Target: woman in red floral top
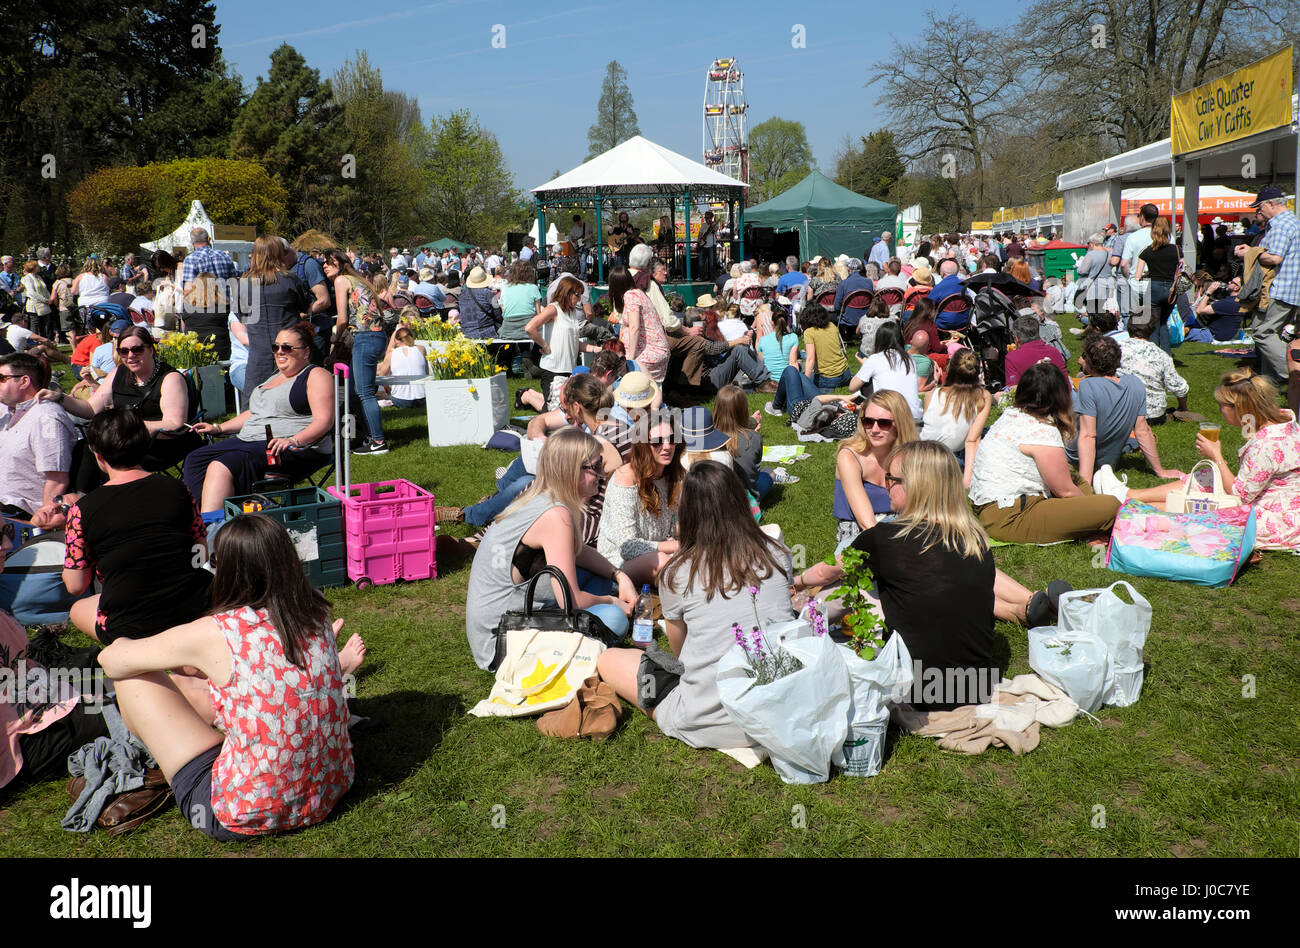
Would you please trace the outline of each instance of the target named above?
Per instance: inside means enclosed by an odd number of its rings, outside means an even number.
[[[217,840],[230,841],[311,825],[324,820],[352,784],[354,769],[343,678],[359,665],[365,649],[356,635],[340,654],[335,652],[328,602],[307,580],[285,528],[264,514],[237,516],[215,536],[212,615],[143,640],[118,639],[98,657],[106,673],[116,680],[117,701],[126,725],[146,744],[174,790],[179,808],[191,825]],[[167,676],[166,669],[194,671],[207,678],[216,720],[225,738],[208,726]]]

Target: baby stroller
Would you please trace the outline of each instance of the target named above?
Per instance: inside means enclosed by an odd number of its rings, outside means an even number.
[[[966,331],[966,342],[979,359],[985,387],[994,393],[1005,387],[1005,360],[1012,337],[1012,324],[1018,313],[1010,298],[993,286],[985,286],[977,293],[972,310],[971,319]]]

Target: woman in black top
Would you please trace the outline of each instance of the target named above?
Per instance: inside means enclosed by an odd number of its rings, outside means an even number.
[[[154,337],[145,327],[134,326],[121,333],[116,342],[120,362],[87,400],[52,390],[42,393],[42,397],[59,401],[68,413],[89,420],[109,407],[134,410],[143,420],[151,441],[142,463],[145,471],[162,471],[181,461],[203,441],[197,434],[183,429],[191,414],[190,388],[183,374],[156,357]],[[84,442],[77,442],[72,463],[72,488],[85,493],[104,482]]]
[[[236,310],[248,333],[248,360],[244,379],[243,404],[248,404],[255,389],[278,372],[271,345],[281,330],[297,324],[309,310],[310,303],[301,283],[284,269],[284,253],[278,237],[263,235],[256,240],[251,256],[249,271],[240,279]]]
[[[902,636],[914,661],[921,662],[913,705],[920,710],[944,710],[961,705],[986,703],[1001,674],[995,658],[994,620],[1001,619],[1036,626],[1053,621],[1055,599],[1070,586],[1054,582],[1048,591],[1032,592],[996,568],[985,532],[970,510],[963,485],[962,471],[951,451],[937,441],[913,441],[899,446],[886,462],[886,480],[893,508],[901,512],[898,519],[869,526],[851,544],[865,555],[873,576],[886,628]],[[811,568],[795,580],[796,589],[842,579],[841,569],[825,565]]]
[[[1170,297],[1177,274],[1180,268],[1180,257],[1178,249],[1172,242],[1170,224],[1168,218],[1158,217],[1151,227],[1152,244],[1140,253],[1134,269],[1133,279],[1139,283],[1149,279],[1149,291],[1144,302],[1157,316],[1157,330],[1151,337],[1166,353],[1171,351],[1170,339],[1167,322],[1174,305]]]
[[[206,560],[205,531],[195,503],[183,485],[164,474],[150,474],[140,466],[151,441],[143,419],[135,411],[114,408],[98,413],[86,432],[95,460],[108,479],[103,486],[77,499],[67,512],[63,582],[73,595],[82,595],[96,576],[102,584],[102,593],[75,602],[69,616],[78,628],[105,644],[118,637],[143,638],[203,615],[208,607],[211,575],[202,565]]]

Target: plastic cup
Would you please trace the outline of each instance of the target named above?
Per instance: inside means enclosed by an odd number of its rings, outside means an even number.
[[[1199,430],[1202,436],[1211,441],[1218,442],[1220,434],[1220,425],[1213,423],[1200,423]]]

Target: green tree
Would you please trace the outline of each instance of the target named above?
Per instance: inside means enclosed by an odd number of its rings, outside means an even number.
[[[749,141],[750,181],[751,191],[757,189],[757,197],[751,197],[750,202],[754,203],[770,199],[808,175],[813,168],[813,154],[807,140],[805,126],[799,122],[773,117],[755,126],[751,131]]]
[[[589,151],[587,161],[640,134],[632,96],[628,88],[626,71],[617,60],[612,60],[607,65],[597,108],[597,120],[588,130]]]
[[[484,246],[497,246],[502,242],[508,229],[516,219],[521,197],[517,192],[495,136],[481,126],[467,109],[430,119],[429,156],[423,168],[424,194],[420,217],[424,227],[438,238],[447,237]]]
[[[199,158],[137,166],[105,168],[84,178],[71,191],[68,198],[68,218],[84,242],[110,247],[115,251],[132,250],[142,242],[171,231],[188,213],[192,200],[200,200],[213,219],[223,224],[254,226],[263,231],[271,228],[284,211],[287,195],[283,186],[255,162],[210,158]]]
[[[331,85],[288,44],[283,44],[270,55],[271,67],[265,79],[259,77],[254,91],[235,119],[230,148],[231,158],[256,160],[281,182],[290,194],[284,230],[306,230],[315,204],[345,201],[350,195],[348,148],[341,108],[334,102]]]
[[[87,0],[62,0],[50,5],[7,5],[0,37],[0,87],[5,93],[0,113],[0,240],[7,246],[55,242],[69,249],[73,234],[66,218],[66,195],[77,182],[95,169],[112,164],[138,164],[175,157],[222,153],[243,91],[239,80],[228,73],[220,51],[214,4],[211,0],[132,0],[108,5]]]
[[[837,158],[835,170],[835,179],[837,183],[865,196],[887,202],[895,184],[906,173],[906,167],[898,152],[893,133],[887,130],[877,130],[860,139],[860,145],[846,147]]]
[[[415,203],[419,190],[419,158],[423,152],[418,103],[401,93],[384,91],[380,69],[371,65],[364,50],[358,50],[355,61],[347,60],[331,80],[336,101],[342,110],[344,133],[355,162],[356,176],[343,208],[343,231],[350,237],[368,245],[384,245],[407,242],[415,226]]]

